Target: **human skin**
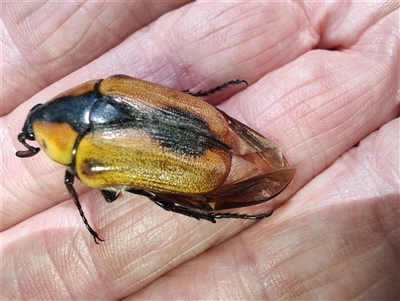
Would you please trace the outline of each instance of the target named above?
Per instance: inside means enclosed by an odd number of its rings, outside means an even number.
[[[398,62],[399,10],[397,3],[345,3],[337,2],[177,3],[2,3],[2,60],[1,137],[2,153],[1,176],[1,299],[74,300],[167,299],[221,299],[225,300],[276,299],[337,299],[396,299],[399,295],[399,223],[399,118],[400,107]],[[126,193],[111,204],[105,202],[98,191],[76,181],[75,186],[86,215],[104,241],[97,246],[84,226],[63,182],[65,167],[52,161],[42,152],[29,159],[16,158],[15,151],[26,149],[16,139],[30,108],[82,82],[121,73],[148,80],[180,90],[205,90],[234,78],[244,78],[250,87],[227,89],[210,97],[208,101],[280,145],[288,161],[298,169],[294,181],[280,197],[258,206],[257,210],[276,209],[272,216],[257,222],[240,220],[218,220],[216,224],[197,220],[163,210],[144,197]]]

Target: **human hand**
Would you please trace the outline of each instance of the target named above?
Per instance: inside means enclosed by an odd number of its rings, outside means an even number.
[[[330,3],[167,3],[88,3],[75,4],[3,4],[2,140],[2,293],[4,299],[309,299],[393,299],[398,297],[399,233],[399,144],[398,8],[396,4]],[[273,202],[260,205],[261,209],[287,201],[271,217],[257,222],[237,220],[221,220],[213,224],[164,211],[145,198],[126,193],[111,205],[104,202],[99,192],[79,183],[75,185],[87,216],[105,242],[94,244],[63,184],[65,167],[53,162],[43,152],[30,159],[19,159],[13,154],[22,147],[16,138],[31,107],[35,104],[45,102],[61,92],[85,81],[121,73],[179,89],[204,90],[233,78],[243,78],[249,82],[249,87],[233,96],[230,88],[208,99],[231,116],[243,122],[281,146],[289,162],[298,168],[293,183]]]

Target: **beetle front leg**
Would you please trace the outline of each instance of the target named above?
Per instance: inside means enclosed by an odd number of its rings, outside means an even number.
[[[90,233],[93,237],[96,244],[100,243],[98,242],[101,241],[105,241],[99,237],[97,232],[93,230],[88,221],[86,218],[80,203],[79,200],[78,196],[73,186],[75,176],[74,175],[71,171],[67,170],[66,170],[64,182],[69,193],[75,204],[78,209],[80,215],[86,227]]]

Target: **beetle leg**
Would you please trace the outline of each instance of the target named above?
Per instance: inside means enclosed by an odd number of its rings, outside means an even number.
[[[220,219],[224,218],[228,218],[245,219],[250,219],[255,220],[262,219],[268,217],[272,215],[273,211],[269,212],[271,213],[261,213],[253,215],[244,214],[232,213],[215,213],[211,215],[213,216],[211,217]]]
[[[183,196],[175,195],[164,194],[158,195],[149,191],[130,188],[126,191],[148,197],[153,202],[167,211],[171,211],[194,218],[199,219],[197,220],[203,219],[211,222],[216,224],[216,222],[212,214],[212,209],[209,205],[200,203],[198,208],[195,206],[196,202],[191,202]],[[205,208],[209,208],[208,212]]]
[[[235,85],[239,84],[244,83],[248,86],[248,85],[247,81],[240,79],[234,79],[208,90],[204,91],[201,90],[197,92],[190,92],[190,90],[189,89],[181,91],[183,92],[196,97],[202,97],[207,96],[216,92],[220,91],[225,88],[231,85]]]
[[[106,190],[108,189],[101,189],[100,191],[104,198],[108,203],[110,203],[116,200],[118,197],[120,193],[120,191]]]
[[[161,207],[167,211],[173,211],[173,212],[188,216],[189,217],[195,218],[199,220],[202,219],[209,221],[213,223],[217,223],[216,222],[213,215],[209,213],[202,213],[186,207],[179,206],[174,203],[156,196],[154,198],[150,198],[153,202]]]
[[[167,211],[171,211],[190,217],[198,219],[198,220],[203,219],[211,222],[216,223],[215,219],[229,218],[242,219],[249,219],[256,220],[264,218],[271,216],[273,212],[265,213],[261,213],[253,215],[246,214],[232,213],[227,212],[225,213],[215,213],[213,209],[204,203],[190,202],[190,196],[171,195],[167,194],[157,195],[151,192],[146,191],[144,190],[130,189],[126,190],[132,193],[139,194],[147,197],[160,207]]]
[[[84,223],[86,227],[90,233],[93,237],[96,244],[104,240],[99,237],[97,232],[93,230],[88,221],[86,218],[80,203],[79,200],[78,196],[73,186],[74,180],[74,175],[71,171],[67,169],[65,174],[65,178],[64,182],[69,193],[75,204]]]

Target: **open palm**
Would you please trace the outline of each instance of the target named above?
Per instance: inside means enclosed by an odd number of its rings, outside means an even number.
[[[2,113],[1,122],[2,162],[1,166],[2,270],[1,290],[4,299],[244,299],[395,299],[399,293],[399,125],[400,100],[399,91],[398,7],[395,2],[383,4],[343,3],[182,3],[89,3],[3,4],[2,21]],[[205,90],[233,78],[243,78],[251,85],[233,96],[237,89],[225,90],[208,98],[210,102],[281,146],[288,161],[298,169],[293,182],[276,200],[257,206],[262,210],[279,207],[271,217],[258,222],[238,220],[221,220],[213,224],[164,211],[145,198],[127,193],[112,204],[103,201],[99,192],[78,182],[75,186],[87,216],[105,241],[96,245],[82,223],[80,217],[63,184],[64,167],[51,161],[43,152],[30,159],[19,159],[13,154],[22,148],[17,139],[29,109],[84,81],[106,77],[114,74],[126,74],[178,89]]]

